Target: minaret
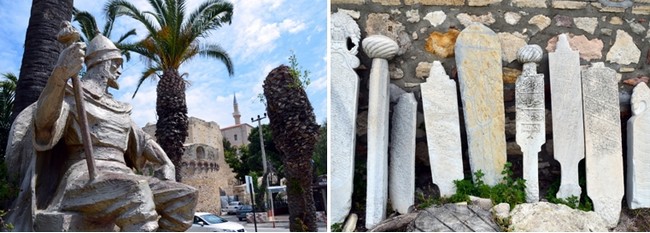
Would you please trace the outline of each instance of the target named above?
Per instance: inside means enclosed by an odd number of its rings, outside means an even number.
[[[240,125],[240,118],[241,116],[239,112],[238,105],[236,97],[236,94],[234,94],[234,98],[233,105],[234,109],[233,116],[235,120],[235,125]]]

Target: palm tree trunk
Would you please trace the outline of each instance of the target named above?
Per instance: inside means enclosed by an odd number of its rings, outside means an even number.
[[[37,100],[46,83],[63,47],[56,39],[56,35],[60,29],[61,22],[65,20],[70,21],[72,17],[73,0],[33,0],[32,3],[31,13],[25,39],[24,52],[18,81],[16,89],[15,104],[12,113],[11,122],[25,108]]]
[[[187,109],[185,93],[185,82],[179,74],[177,70],[169,69],[164,71],[162,76],[158,83],[157,90],[157,95],[156,108],[158,119],[156,127],[156,137],[159,144],[166,153],[176,168],[176,181],[181,182],[181,166],[182,157],[185,149],[183,145],[188,135],[188,124]]]
[[[290,218],[290,231],[295,232],[313,232],[317,231],[316,218],[315,212],[316,212],[313,196],[312,188],[312,176],[311,155],[303,156],[290,157],[285,160],[284,164],[287,175],[287,195]]]

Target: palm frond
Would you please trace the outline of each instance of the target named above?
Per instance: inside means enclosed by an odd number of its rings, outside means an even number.
[[[145,80],[151,77],[155,77],[157,71],[162,71],[162,69],[160,67],[156,66],[157,67],[153,67],[149,66],[142,74],[142,75],[139,80],[135,91],[132,97],[134,99],[140,87]]]
[[[76,10],[73,20],[78,22],[81,28],[81,31],[86,39],[89,41],[93,39],[99,32],[99,30],[94,16],[88,12],[84,11]]]
[[[106,17],[108,18],[120,16],[128,16],[138,21],[143,24],[149,33],[153,35],[158,31],[157,27],[154,25],[152,21],[136,7],[132,4],[124,0],[110,0],[105,6]]]
[[[233,10],[233,6],[230,2],[226,2],[222,0],[208,0],[203,3],[189,16],[188,20],[184,26],[184,30],[198,35],[195,37],[202,37],[211,30],[219,28],[225,23],[231,24]]]
[[[159,25],[165,25],[167,24],[164,20],[166,19],[163,17],[165,10],[166,10],[165,5],[162,1],[163,0],[149,0],[150,5],[154,8],[154,12],[156,13],[151,13],[157,15],[157,18]]]
[[[223,62],[226,66],[229,75],[232,76],[234,75],[234,66],[230,57],[226,51],[222,49],[219,45],[213,44],[206,44],[208,45],[204,45],[204,47],[200,49],[199,54],[203,56],[217,59]]]
[[[133,36],[137,35],[137,33],[135,29],[131,29],[131,30],[121,36],[120,37],[117,41],[117,43],[121,43],[127,38],[131,36]]]

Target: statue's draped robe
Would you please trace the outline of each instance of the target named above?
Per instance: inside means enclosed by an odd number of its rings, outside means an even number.
[[[20,188],[19,196],[14,202],[7,221],[13,223],[16,231],[33,231],[36,213],[40,211],[72,211],[96,218],[113,219],[120,225],[139,227],[138,223],[148,225],[140,229],[121,229],[125,230],[138,230],[154,228],[159,214],[160,230],[183,231],[190,226],[198,195],[196,189],[182,184],[134,174],[134,170],[140,173],[157,173],[162,171],[164,159],[143,155],[145,150],[154,145],[154,141],[130,119],[131,106],[114,100],[109,96],[98,97],[85,92],[84,96],[90,134],[93,145],[95,163],[98,171],[98,179],[88,184],[89,177],[74,98],[68,86],[60,115],[52,128],[49,140],[37,141],[34,136],[34,118],[37,103],[33,104],[19,114],[11,129],[6,158],[10,174],[16,174],[11,179],[19,182]]]

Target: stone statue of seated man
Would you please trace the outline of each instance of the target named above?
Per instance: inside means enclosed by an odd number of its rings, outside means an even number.
[[[121,72],[122,60],[120,50],[107,38],[100,34],[91,40],[84,53],[85,43],[73,43],[62,52],[38,101],[20,113],[11,129],[7,150],[7,160],[11,174],[20,174],[12,178],[21,184],[21,190],[6,221],[13,223],[17,231],[91,231],[95,230],[148,231],[184,231],[190,227],[199,194],[195,188],[175,182],[175,168],[161,147],[132,121],[130,104],[114,100],[107,88],[118,88],[117,79]],[[93,146],[93,160],[96,165],[97,177],[90,180],[85,154],[80,123],[72,88],[68,83],[69,78],[78,74],[84,61],[88,70],[81,80],[91,142]]]

